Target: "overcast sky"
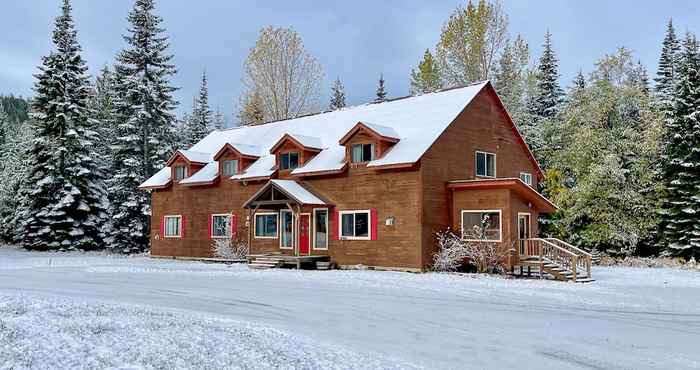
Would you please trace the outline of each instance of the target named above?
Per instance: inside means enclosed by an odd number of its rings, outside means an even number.
[[[432,49],[439,38],[441,27],[456,7],[467,2],[454,0],[434,1],[417,0],[395,1],[360,0],[346,1],[303,1],[159,0],[156,4],[158,14],[162,16],[179,72],[173,81],[180,89],[177,94],[182,109],[189,109],[202,72],[206,69],[210,82],[210,100],[213,107],[220,107],[229,122],[240,92],[242,64],[260,29],[268,25],[292,27],[300,33],[306,48],[324,66],[325,76],[322,103],[327,104],[331,82],[338,76],[344,83],[349,104],[359,104],[372,100],[379,74],[384,73],[390,97],[402,96],[408,94],[408,75],[428,47]],[[503,4],[510,21],[509,30],[512,37],[519,33],[528,41],[535,57],[540,53],[543,35],[548,28],[552,32],[554,48],[560,60],[561,83],[566,87],[579,69],[590,73],[596,60],[620,46],[630,47],[647,67],[653,78],[667,20],[672,17],[679,33],[689,30],[700,33],[700,1],[687,0],[661,1],[566,1],[560,0],[542,1],[505,0]],[[50,51],[53,22],[60,9],[61,0],[4,0],[0,17],[0,94],[32,95],[33,75],[41,57]],[[116,52],[124,46],[121,36],[126,30],[126,16],[133,2],[128,0],[73,0],[73,7],[80,40],[92,75],[104,64],[111,63]]]

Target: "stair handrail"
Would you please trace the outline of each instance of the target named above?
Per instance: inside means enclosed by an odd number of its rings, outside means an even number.
[[[580,257],[584,258],[577,258],[577,262],[580,266],[586,270],[588,279],[591,277],[592,254],[584,250],[574,246],[564,241],[560,240],[556,238],[543,238],[546,240],[561,246],[568,249],[572,250],[576,253],[580,254]]]
[[[569,269],[572,273],[572,277],[575,282],[577,274],[578,255],[575,253],[565,248],[559,246],[549,241],[542,238],[531,238],[525,240],[528,242],[534,242],[537,244],[540,260],[540,268],[542,268],[543,262],[543,258],[547,258],[553,262],[560,264],[564,268]]]

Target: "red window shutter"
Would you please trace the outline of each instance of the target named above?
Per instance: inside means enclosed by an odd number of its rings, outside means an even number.
[[[160,237],[164,237],[165,235],[165,216],[163,216],[161,217],[160,228]]]
[[[378,223],[377,216],[377,212],[376,208],[372,208],[370,211],[371,239],[372,240],[377,240]]]
[[[182,215],[181,218],[181,230],[180,237],[183,238],[185,237],[185,232],[186,226],[185,228],[186,223],[186,219],[184,215]]]
[[[208,236],[210,239],[213,235],[212,231],[213,227],[213,215],[210,214],[208,217],[208,229],[207,227]]]
[[[231,235],[234,240],[238,238],[237,231],[237,215],[234,213],[232,213],[231,216]]]
[[[333,215],[333,221],[331,225],[331,230],[332,240],[339,240],[339,235],[340,221],[339,212],[338,210],[334,210]]]

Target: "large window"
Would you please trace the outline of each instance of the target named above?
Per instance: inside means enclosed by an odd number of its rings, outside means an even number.
[[[534,185],[533,184],[532,179],[532,174],[525,172],[521,172],[520,175],[520,179],[525,183],[530,186]]]
[[[314,249],[328,249],[328,209],[314,209]]]
[[[276,238],[277,236],[278,217],[277,213],[259,213],[255,215],[255,238]]]
[[[462,210],[462,238],[466,240],[488,241],[501,242],[501,210]]]
[[[179,216],[164,216],[163,219],[165,225],[163,229],[165,237],[176,237],[174,238],[181,237],[182,224],[181,226],[182,217],[178,215]]]
[[[225,176],[233,176],[237,174],[238,172],[238,160],[233,159],[235,160],[224,160],[222,163],[222,174]]]
[[[183,179],[187,177],[187,168],[184,166],[176,166],[175,169],[175,180],[178,181]]]
[[[374,144],[353,144],[351,148],[351,159],[352,163],[360,163],[372,161],[374,158]]]
[[[287,210],[280,211],[281,223],[281,233],[280,248],[289,249],[293,249],[293,215],[291,211]]]
[[[476,176],[485,177],[496,177],[496,155],[492,153],[489,153],[477,151],[476,154]]]
[[[299,167],[299,153],[297,152],[291,152],[289,153],[284,153],[280,155],[280,166],[282,170],[293,169]]]
[[[225,238],[231,236],[232,227],[231,225],[232,219],[230,214],[216,214],[212,215],[211,230],[211,236],[214,238]]]
[[[367,209],[366,211],[341,211],[340,214],[341,219],[340,236],[344,239],[349,239],[370,240],[370,233],[369,224],[370,218],[370,213]]]

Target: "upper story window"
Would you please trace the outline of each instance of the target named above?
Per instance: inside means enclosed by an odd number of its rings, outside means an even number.
[[[520,175],[520,179],[525,183],[530,186],[533,186],[532,175],[532,174],[525,172],[521,172]]]
[[[292,152],[288,153],[284,153],[280,155],[280,170],[294,169],[299,167],[299,158],[300,156],[298,152]]]
[[[183,166],[176,166],[175,169],[175,180],[178,181],[183,179],[187,177],[187,167]]]
[[[225,176],[233,176],[237,174],[238,172],[238,160],[232,159],[234,160],[226,160],[222,161],[222,174]]]
[[[483,177],[496,177],[496,154],[484,152],[476,151],[476,176]]]
[[[374,144],[353,144],[351,148],[351,159],[352,163],[361,163],[368,162],[374,160]]]

